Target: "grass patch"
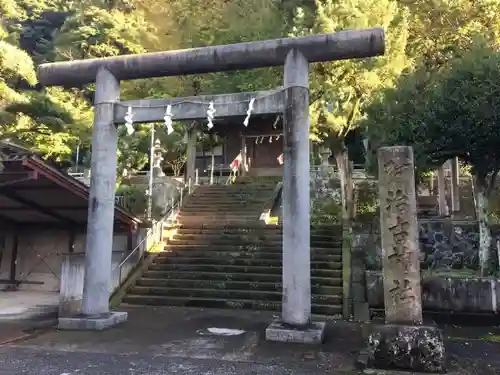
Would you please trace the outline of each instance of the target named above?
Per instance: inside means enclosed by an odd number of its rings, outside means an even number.
[[[490,334],[490,335],[481,336],[480,339],[486,341],[498,343],[500,343],[500,335],[494,335]]]
[[[463,269],[436,270],[423,269],[421,271],[422,277],[430,277],[435,276],[442,277],[447,278],[445,277],[464,278],[477,278],[481,277],[479,270]]]

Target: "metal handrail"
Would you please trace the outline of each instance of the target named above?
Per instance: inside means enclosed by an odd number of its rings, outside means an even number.
[[[189,182],[188,186],[184,185],[181,190],[178,201],[170,207],[168,211],[155,225],[162,222],[167,219],[171,216],[175,209],[179,208],[182,204],[183,200],[184,190],[188,189],[188,196],[191,192],[189,191],[191,188],[191,183]],[[115,271],[122,268],[125,263],[140,249],[142,244],[148,240],[149,238],[155,234],[154,228],[151,228],[143,240],[125,257],[113,271]],[[160,228],[163,228],[162,224]]]
[[[148,233],[144,239],[123,259],[114,270],[115,271],[123,266],[133,254],[135,254],[136,251],[140,249],[141,245],[145,242],[150,238],[150,236],[154,234],[154,231],[152,230],[150,231],[148,231]]]

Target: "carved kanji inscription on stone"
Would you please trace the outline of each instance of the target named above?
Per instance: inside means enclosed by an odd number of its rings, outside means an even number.
[[[388,323],[396,323],[413,324],[420,323],[422,319],[418,235],[416,216],[416,205],[414,181],[413,154],[410,147],[387,147],[379,150],[379,177],[381,213],[382,246],[384,250],[383,268],[384,276],[384,288],[386,319]]]
[[[413,163],[405,163],[399,164],[393,160],[390,160],[384,163],[384,170],[387,175],[388,176],[392,178],[397,178],[403,176],[404,171],[411,167]]]

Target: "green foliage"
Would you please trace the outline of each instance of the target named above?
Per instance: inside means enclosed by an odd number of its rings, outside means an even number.
[[[91,101],[93,97],[93,86],[70,91],[52,89],[41,92],[25,91],[36,84],[35,65],[40,63],[61,60],[81,59],[160,50],[166,50],[278,37],[284,34],[283,6],[279,0],[237,0],[229,2],[225,0],[210,0],[201,3],[190,0],[174,0],[167,2],[156,0],[84,0],[80,1],[46,0],[0,0],[0,139],[8,138],[30,147],[35,146],[45,154],[65,163],[73,158],[78,143],[82,154],[90,149],[90,127],[92,120]],[[277,86],[281,79],[281,69],[263,69],[252,71],[124,82],[122,86],[122,98],[166,97],[209,93],[255,90]],[[119,172],[143,169],[148,164],[150,139],[148,125],[138,125],[134,136],[127,136],[120,131],[118,156]],[[184,126],[176,125],[176,133],[168,136],[160,126],[156,132],[165,150],[165,168],[180,173],[185,162]],[[208,138],[202,136],[200,141],[206,143]]]
[[[398,113],[426,111],[427,102],[421,98],[435,95],[435,76],[444,74],[450,61],[463,55],[480,35],[491,44],[500,41],[500,0],[362,0],[345,1],[331,0],[207,0],[202,2],[191,0],[0,0],[0,139],[8,138],[39,149],[45,154],[61,161],[70,161],[78,143],[83,151],[90,148],[92,86],[75,90],[52,89],[39,92],[31,91],[36,84],[35,66],[42,62],[110,56],[275,38],[288,34],[297,35],[331,32],[347,29],[381,26],[387,30],[387,54],[379,58],[316,64],[311,67],[311,114],[312,138],[326,143],[333,149],[343,149],[347,136],[355,130],[370,125],[370,136],[374,144],[403,140],[408,143],[414,142],[422,118],[414,115],[411,126],[396,127]],[[282,85],[282,68],[223,73],[123,82],[121,95],[123,99],[154,98],[266,89]],[[119,173],[124,170],[132,171],[144,169],[149,161],[150,125],[136,125],[136,134],[128,136],[120,129],[118,159]],[[165,151],[164,166],[179,173],[185,162],[185,125],[175,124],[176,132],[169,136],[161,126],[157,127],[157,134]],[[424,171],[428,163],[436,163],[446,156],[442,151],[429,157],[420,157],[417,163]],[[455,111],[462,114],[481,106],[481,99]],[[485,108],[491,103],[483,102],[482,122],[491,120]],[[419,143],[417,155],[422,155],[431,146]],[[215,144],[213,139],[204,135],[199,141],[206,145]],[[385,91],[397,85],[399,89]]]
[[[378,188],[378,186],[370,184],[370,182],[359,182],[356,186],[357,194],[357,198],[356,207],[357,211],[356,220],[359,221],[371,221],[375,218],[379,216]]]
[[[17,39],[11,36],[15,28],[11,27],[13,23],[20,22],[31,14],[23,8],[24,3],[11,2],[2,0],[0,6],[4,18],[0,19],[3,32],[0,35],[0,139],[14,140],[27,146],[36,147],[49,155],[59,155],[68,151],[66,145],[71,136],[64,126],[73,123],[70,108],[63,109],[56,100],[57,95],[48,93],[45,94],[21,91],[23,87],[33,86],[37,83],[34,64],[30,56],[11,41]],[[11,31],[10,35],[7,31]]]
[[[408,42],[408,55],[416,57],[420,64],[419,68],[431,73],[445,66],[447,62],[470,49],[477,37],[483,38],[491,42],[500,40],[500,21],[498,17],[498,11],[500,7],[500,0],[403,0],[402,3],[409,8],[411,14],[410,35]]]
[[[419,72],[402,77],[397,89],[386,91],[369,109],[366,125],[370,130],[372,139],[376,139],[378,145],[411,144],[414,148],[417,166],[421,171],[436,167],[452,157],[458,157],[473,168],[473,174],[484,180],[488,174],[497,172],[500,168],[500,151],[498,147],[500,140],[500,115],[498,111],[500,107],[500,87],[497,82],[500,72],[500,52],[481,43],[468,52],[450,62],[449,66],[434,77],[433,81],[421,84]]]
[[[160,142],[163,149],[163,164],[166,169],[170,171],[176,176],[180,176],[183,168],[187,160],[187,134],[184,125],[175,122],[174,126],[175,132],[169,135],[163,126],[157,129],[157,138]]]
[[[77,103],[72,103],[66,98],[68,94],[58,90],[54,89],[42,95],[37,93],[28,96],[28,101],[7,106],[6,110],[16,121],[9,124],[3,124],[3,138],[14,140],[20,143],[36,148],[44,154],[58,160],[62,160],[70,155],[72,146],[89,139],[92,115],[89,107],[84,101],[79,101],[74,97],[70,98]],[[86,111],[79,112],[82,108]]]
[[[311,221],[313,224],[332,223],[337,223],[341,221],[342,215],[342,207],[339,203],[332,199],[320,199],[315,201],[311,208]]]
[[[135,214],[139,216],[143,216],[145,214],[147,206],[147,197],[146,192],[144,187],[139,185],[127,185],[123,184],[118,187],[116,194],[117,197],[123,197],[123,203],[126,209]]]
[[[152,37],[151,31],[153,31],[141,13],[126,14],[116,10],[108,10],[91,6],[76,13],[67,19],[61,28],[55,40],[56,59],[63,60],[68,60],[98,57],[116,56],[123,54],[145,53],[145,49],[141,46],[141,41],[145,36]]]
[[[23,96],[18,92],[18,85],[21,80],[30,85],[34,85],[37,81],[33,62],[28,54],[12,43],[12,39],[9,33],[8,25],[10,24],[12,18],[24,16],[14,1],[6,0],[0,0],[0,113],[4,106],[13,102],[24,100]],[[5,114],[0,114],[0,118],[5,118]]]
[[[500,20],[497,15],[500,4],[500,0],[419,0],[399,2],[409,9],[409,32],[406,53],[414,62],[397,84],[397,90],[380,91],[367,112],[368,121],[362,127],[369,126],[368,131],[373,150],[383,144],[392,144],[392,140],[383,141],[385,136],[414,146],[417,158],[416,163],[421,173],[432,167],[428,162],[433,164],[441,162],[422,156],[425,150],[419,150],[420,144],[416,144],[413,138],[419,126],[423,121],[419,114],[425,111],[435,77],[448,68],[450,62],[468,53],[478,41],[492,45],[498,44],[500,33]],[[402,126],[396,125],[399,112],[412,116],[413,120]],[[377,169],[372,157],[371,168]],[[414,128],[407,125],[412,122]]]

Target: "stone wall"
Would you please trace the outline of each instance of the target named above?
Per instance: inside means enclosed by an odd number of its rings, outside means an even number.
[[[26,228],[25,230],[21,229],[18,236],[18,247],[16,269],[16,280],[24,281],[29,283],[20,283],[19,290],[46,291],[59,291],[62,260],[62,253],[69,253],[70,241],[70,235],[69,231],[57,229],[40,229]],[[13,246],[13,234],[7,231],[5,234],[6,241],[0,266],[0,279],[7,280],[10,278],[10,269]],[[127,237],[126,233],[117,233],[114,238],[113,247],[113,251],[118,251],[122,253],[126,250],[127,241]],[[78,233],[75,237],[73,252],[82,254],[85,250],[85,233]],[[0,288],[7,288],[8,284],[0,284]]]
[[[339,222],[341,218],[341,193],[339,180],[333,166],[319,166],[317,167],[312,167],[310,173],[310,193],[311,215],[311,220],[313,223],[322,222],[327,222],[332,223]]]
[[[182,189],[182,182],[175,178],[166,176],[156,178],[153,187],[152,201],[153,207],[153,212],[154,218],[158,220],[162,217],[171,209],[172,205],[178,198],[180,194],[180,190]]]
[[[477,223],[466,221],[454,221],[447,219],[419,219],[419,233],[421,269],[437,271],[442,270],[474,270],[478,269],[478,259],[479,236]],[[370,235],[365,237],[365,243],[366,265],[368,270],[382,270],[382,250],[380,244],[380,234],[378,226],[378,220],[375,219],[370,226],[365,227],[365,232]],[[492,233],[494,238],[500,238],[500,226],[496,225],[492,227]]]
[[[428,275],[422,277],[421,283],[422,289],[422,302],[424,311],[432,311],[462,313],[497,313],[500,309],[500,280],[490,278],[468,277],[448,277],[436,275]],[[384,308],[383,284],[382,273],[379,271],[367,271],[366,276],[366,286],[368,303],[371,308]]]
[[[332,165],[312,166],[310,172],[311,218],[313,222],[326,222],[333,223],[340,222],[341,218],[341,192],[340,181],[337,173]],[[362,171],[355,170],[353,174],[355,207],[356,211],[356,219],[362,221],[371,221],[374,217],[378,217],[378,186],[376,180],[366,178]]]
[[[84,280],[85,257],[85,253],[80,252],[76,253],[68,253],[62,254],[61,268],[60,277],[61,281],[60,298],[60,305],[59,310],[60,316],[66,316],[81,313],[82,309]],[[112,256],[111,272],[110,295],[126,280],[129,275],[144,254],[140,252],[135,252],[120,268],[120,263],[122,262],[124,253],[123,251],[113,251]]]

